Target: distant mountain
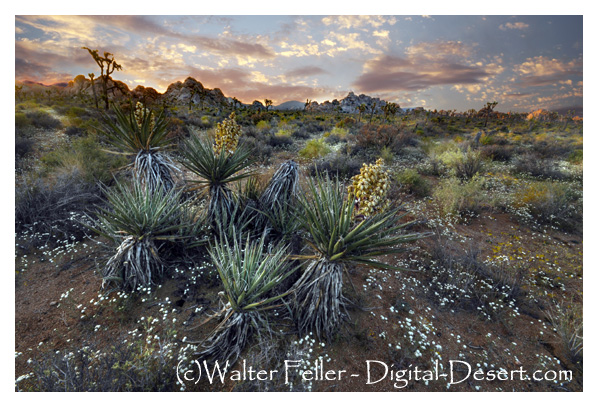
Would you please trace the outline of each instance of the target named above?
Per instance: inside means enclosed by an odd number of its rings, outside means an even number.
[[[276,110],[304,110],[305,106],[305,102],[293,101],[287,101],[273,108]]]

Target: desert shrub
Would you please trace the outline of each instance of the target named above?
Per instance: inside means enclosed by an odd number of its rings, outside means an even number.
[[[568,157],[568,161],[575,164],[579,164],[583,162],[583,150],[581,149],[575,149]]]
[[[75,106],[71,106],[64,110],[64,114],[66,117],[69,124],[73,126],[83,126],[85,123],[96,119],[96,117],[93,112],[94,111],[89,111],[83,108]],[[60,109],[57,111],[59,112],[62,110]]]
[[[296,139],[305,140],[310,138],[310,133],[305,129],[307,128],[297,128],[299,129],[295,129],[291,135],[291,137]]]
[[[441,305],[452,309],[457,308],[480,314],[485,320],[495,320],[510,312],[521,301],[524,294],[522,289],[523,277],[522,271],[515,268],[509,268],[504,265],[489,264],[483,261],[480,256],[481,252],[478,247],[472,246],[464,250],[450,240],[438,236],[429,244],[429,252],[431,256],[430,283],[434,294],[433,299],[442,299]]]
[[[461,179],[466,180],[472,179],[477,174],[481,173],[483,169],[483,161],[479,152],[468,147],[466,151],[460,149],[445,151],[439,158],[442,162],[452,170],[453,174]]]
[[[335,136],[339,138],[345,138],[349,132],[347,129],[348,128],[344,128],[334,127],[330,132],[329,137],[331,136]]]
[[[16,112],[15,115],[15,126],[18,130],[18,128],[22,128],[33,125],[32,124],[32,120],[24,113],[20,112]]]
[[[386,146],[381,149],[380,154],[380,158],[382,158],[385,163],[385,164],[389,165],[393,163],[394,157],[393,151],[388,147]]]
[[[286,125],[283,127],[278,128],[275,134],[276,136],[281,137],[290,137],[293,133],[295,131],[295,127]]]
[[[161,348],[146,347],[145,340],[130,342],[117,341],[105,352],[97,352],[88,344],[80,348],[62,353],[54,352],[32,359],[33,379],[26,382],[31,386],[23,390],[49,392],[109,392],[130,391],[134,392],[151,391],[175,391],[179,389],[180,385],[177,380],[177,373],[172,367],[176,362],[170,349],[165,350]]]
[[[259,122],[263,122],[263,125],[267,126],[270,122],[271,118],[272,120],[273,114],[270,112],[260,112],[252,115],[251,115],[250,119],[253,123],[254,125],[258,125]]]
[[[257,123],[256,124],[256,128],[263,131],[264,130],[270,129],[270,123],[264,120],[262,120]]]
[[[421,168],[421,173],[425,174],[438,177],[444,175],[447,169],[446,167],[440,159],[438,155],[434,154],[430,154],[426,159]]]
[[[359,173],[362,165],[362,161],[343,154],[336,154],[329,158],[317,160],[309,167],[309,171],[310,175],[315,176],[320,173],[327,173],[331,178],[336,176],[342,179],[350,178]]]
[[[186,127],[192,126],[201,129],[208,129],[212,127],[212,123],[209,116],[204,116],[200,117],[196,116],[179,116],[178,119],[180,119]]]
[[[65,130],[65,134],[69,136],[81,136],[85,134],[86,132],[86,130],[80,127],[71,125],[72,126],[68,126]]]
[[[330,147],[327,145],[323,139],[312,139],[307,142],[304,148],[299,151],[299,155],[304,158],[309,159],[313,159],[324,156],[331,151]]]
[[[272,146],[267,143],[267,138],[261,135],[258,137],[254,137],[242,136],[240,139],[240,143],[248,148],[252,152],[252,156],[258,161],[266,164],[270,163],[272,156],[274,150]]]
[[[303,126],[303,130],[309,134],[314,134],[322,132],[326,130],[327,128],[324,124],[317,122],[309,122]]]
[[[349,117],[346,117],[340,121],[334,126],[337,128],[346,129],[351,127],[356,124],[356,120],[354,118],[347,116]]]
[[[44,172],[48,174],[72,169],[76,169],[85,182],[90,183],[100,182],[107,183],[112,179],[114,171],[125,165],[127,161],[124,157],[111,154],[105,151],[94,136],[91,135],[86,137],[77,139],[70,144],[61,146],[57,149],[42,156],[41,160],[44,166]]]
[[[561,159],[564,157],[568,157],[572,152],[574,147],[569,141],[556,138],[557,137],[547,137],[539,140],[535,139],[533,142],[532,150],[538,155],[542,158],[547,159],[552,158]]]
[[[386,146],[391,146],[394,138],[398,133],[398,129],[396,127],[389,125],[378,125],[368,124],[362,126],[356,135],[356,143],[361,147],[367,148],[370,147],[374,147],[379,149]]]
[[[582,200],[581,193],[577,192],[572,186],[566,183],[547,181],[533,181],[514,192],[512,198],[514,207],[527,209],[535,218],[542,222],[552,224],[557,224],[564,228],[575,229],[579,227],[582,222]]]
[[[268,145],[277,148],[283,149],[292,145],[293,141],[289,136],[285,136],[271,135],[267,140]]]
[[[529,153],[518,157],[514,162],[514,172],[525,174],[537,178],[544,179],[563,180],[567,178],[566,174],[560,170],[555,160],[548,159],[544,159],[533,153]]]
[[[35,111],[26,113],[26,117],[30,120],[33,126],[45,129],[56,129],[62,127],[61,121],[55,118],[48,113],[41,110],[37,110]]]
[[[487,158],[494,161],[507,162],[512,158],[513,154],[513,147],[503,145],[494,144],[482,146],[479,150],[482,158]]]
[[[396,182],[400,184],[402,190],[409,193],[414,194],[419,197],[425,197],[431,194],[431,186],[429,181],[425,178],[420,175],[416,170],[412,169],[406,169],[397,173],[396,173],[394,178]]]
[[[393,152],[398,153],[406,146],[414,146],[416,143],[416,135],[411,131],[405,129],[401,129],[396,126],[390,125],[376,125],[368,124],[362,126],[355,136],[356,144],[363,148],[371,148],[380,149],[384,147],[389,147]]]
[[[100,202],[100,191],[97,185],[86,182],[77,168],[73,168],[56,175],[53,180],[44,179],[36,176],[24,179],[16,183],[15,190],[15,231],[22,231],[25,227],[34,233],[44,234],[46,240],[56,242],[57,238],[70,240],[72,236],[80,238],[85,234],[85,229],[79,222],[80,214],[87,210],[92,206]]]
[[[456,177],[452,177],[441,181],[434,190],[433,196],[440,206],[444,213],[462,214],[467,212],[478,213],[483,207],[487,201],[487,197],[484,190],[484,178],[477,176],[467,181],[462,181]]]
[[[32,151],[33,147],[33,142],[31,139],[23,137],[15,137],[15,159],[17,160],[25,156]]]

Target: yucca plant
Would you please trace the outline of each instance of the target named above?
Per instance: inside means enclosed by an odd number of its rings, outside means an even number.
[[[266,188],[260,198],[260,200],[262,207],[271,209],[277,206],[290,206],[296,198],[298,193],[299,167],[295,161],[290,160],[283,163],[273,175]]]
[[[292,236],[298,229],[296,210],[299,181],[299,166],[292,159],[283,163],[273,175],[259,198],[258,203],[256,222],[256,228],[263,231],[268,230],[278,236],[278,238],[288,242]]]
[[[294,286],[296,297],[294,314],[301,334],[313,330],[318,337],[330,338],[347,317],[346,305],[347,301],[342,292],[344,272],[349,265],[362,265],[383,269],[400,269],[373,259],[378,256],[402,252],[407,249],[402,244],[422,238],[424,234],[404,232],[411,223],[400,223],[402,209],[389,207],[385,210],[369,217],[355,217],[355,200],[353,196],[345,197],[343,186],[336,179],[317,177],[315,181],[310,179],[308,194],[300,195],[301,212],[300,223],[307,234],[306,241],[314,254],[295,257],[310,261],[305,271]]]
[[[252,240],[248,236],[244,245],[241,238],[235,238],[230,242],[226,237],[210,248],[209,252],[213,263],[218,272],[224,287],[224,302],[218,316],[222,316],[222,320],[209,337],[203,344],[203,349],[200,353],[200,359],[227,361],[232,364],[236,361],[253,334],[264,330],[269,331],[269,326],[265,316],[265,311],[281,306],[280,300],[289,294],[289,291],[277,295],[273,291],[277,285],[297,269],[297,267],[291,267],[287,261],[287,249],[280,245],[273,247],[265,254],[265,235],[257,240]]]
[[[168,190],[172,189],[174,185],[172,173],[178,171],[174,163],[164,152],[170,145],[166,137],[168,133],[168,122],[164,116],[164,110],[157,116],[138,102],[135,109],[126,114],[116,104],[113,108],[116,116],[116,121],[111,120],[108,116],[104,116],[104,127],[98,130],[107,137],[108,142],[121,151],[120,154],[135,155],[133,162],[129,165],[133,170],[134,176],[143,184],[148,184],[153,191],[159,185]]]
[[[234,204],[233,193],[229,186],[233,182],[249,177],[253,174],[248,168],[255,162],[251,157],[251,151],[243,146],[239,146],[233,152],[222,148],[215,153],[213,142],[207,138],[196,135],[190,138],[185,144],[182,163],[187,169],[197,175],[200,179],[187,180],[191,183],[196,184],[202,195],[207,195],[209,200],[207,211],[208,218],[214,225],[222,216],[222,212],[231,213]]]
[[[142,185],[134,180],[132,187],[121,182],[106,192],[107,208],[100,208],[97,213],[97,221],[90,228],[101,235],[109,238],[116,247],[116,252],[108,261],[103,270],[104,285],[114,284],[123,290],[134,291],[139,287],[145,287],[159,283],[163,278],[164,267],[163,256],[163,248],[174,242],[185,240],[190,244],[197,243],[200,229],[202,225],[194,220],[194,216],[187,203],[181,201],[181,191],[175,191],[166,195],[160,186],[156,192],[147,185]]]

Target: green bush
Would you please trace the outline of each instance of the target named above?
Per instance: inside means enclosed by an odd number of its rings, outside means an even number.
[[[305,147],[299,151],[299,155],[304,158],[311,159],[321,157],[327,154],[331,151],[330,147],[327,145],[323,139],[314,139],[307,142]]]
[[[583,150],[581,149],[576,149],[569,155],[567,160],[572,163],[577,164],[579,164],[583,162]]]
[[[478,213],[489,200],[484,190],[484,178],[477,176],[468,181],[460,181],[458,178],[454,177],[441,181],[435,190],[433,196],[440,206],[443,213],[446,214],[452,213],[457,214],[468,212]]]
[[[112,173],[117,169],[125,165],[127,161],[123,156],[111,154],[105,151],[93,135],[74,140],[71,145],[64,145],[57,149],[42,156],[41,160],[44,166],[43,171],[46,174],[55,173],[71,169],[77,169],[82,178],[85,182],[92,183],[97,182],[108,183],[112,178]]]
[[[513,206],[517,208],[527,208],[533,216],[542,222],[550,224],[555,223],[568,228],[574,229],[582,223],[582,194],[574,189],[570,184],[566,183],[544,180],[546,181],[535,181],[531,182],[523,188],[516,191],[512,196]]]
[[[459,149],[453,150],[449,150],[440,155],[439,158],[441,162],[450,168],[454,175],[464,180],[472,179],[475,175],[481,173],[483,169],[483,160],[479,151],[472,150],[470,147],[465,151]]]
[[[27,118],[30,120],[33,126],[45,129],[56,129],[62,127],[62,123],[47,112],[40,110],[35,111],[26,113]]]
[[[389,165],[393,163],[394,156],[392,150],[388,147],[386,146],[382,148],[380,152],[380,156],[387,165]]]
[[[395,176],[395,180],[400,184],[402,189],[407,192],[415,194],[416,196],[423,197],[430,195],[431,190],[431,186],[429,181],[420,175],[416,170],[412,169],[408,169],[398,172]]]
[[[32,120],[23,113],[19,112],[18,112],[16,113],[15,114],[15,127],[17,128],[21,128],[25,127],[33,125],[32,124]]]

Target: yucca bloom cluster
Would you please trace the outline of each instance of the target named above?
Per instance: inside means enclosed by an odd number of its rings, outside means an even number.
[[[137,101],[135,109],[134,114],[138,127],[142,128],[144,114],[147,114],[147,111],[142,102]],[[154,129],[155,124],[155,120],[153,112],[151,112],[150,115],[150,130]]]
[[[213,146],[215,154],[219,154],[224,149],[228,154],[232,154],[236,149],[241,132],[241,125],[237,124],[235,120],[235,114],[234,112],[230,114],[230,118],[225,120],[217,125],[214,148]]]
[[[386,196],[389,189],[389,175],[383,168],[383,161],[380,157],[375,164],[364,164],[361,169],[360,173],[352,178],[352,184],[348,188],[349,195],[353,197],[357,206],[357,213],[367,217],[379,213],[388,207],[389,202]]]

